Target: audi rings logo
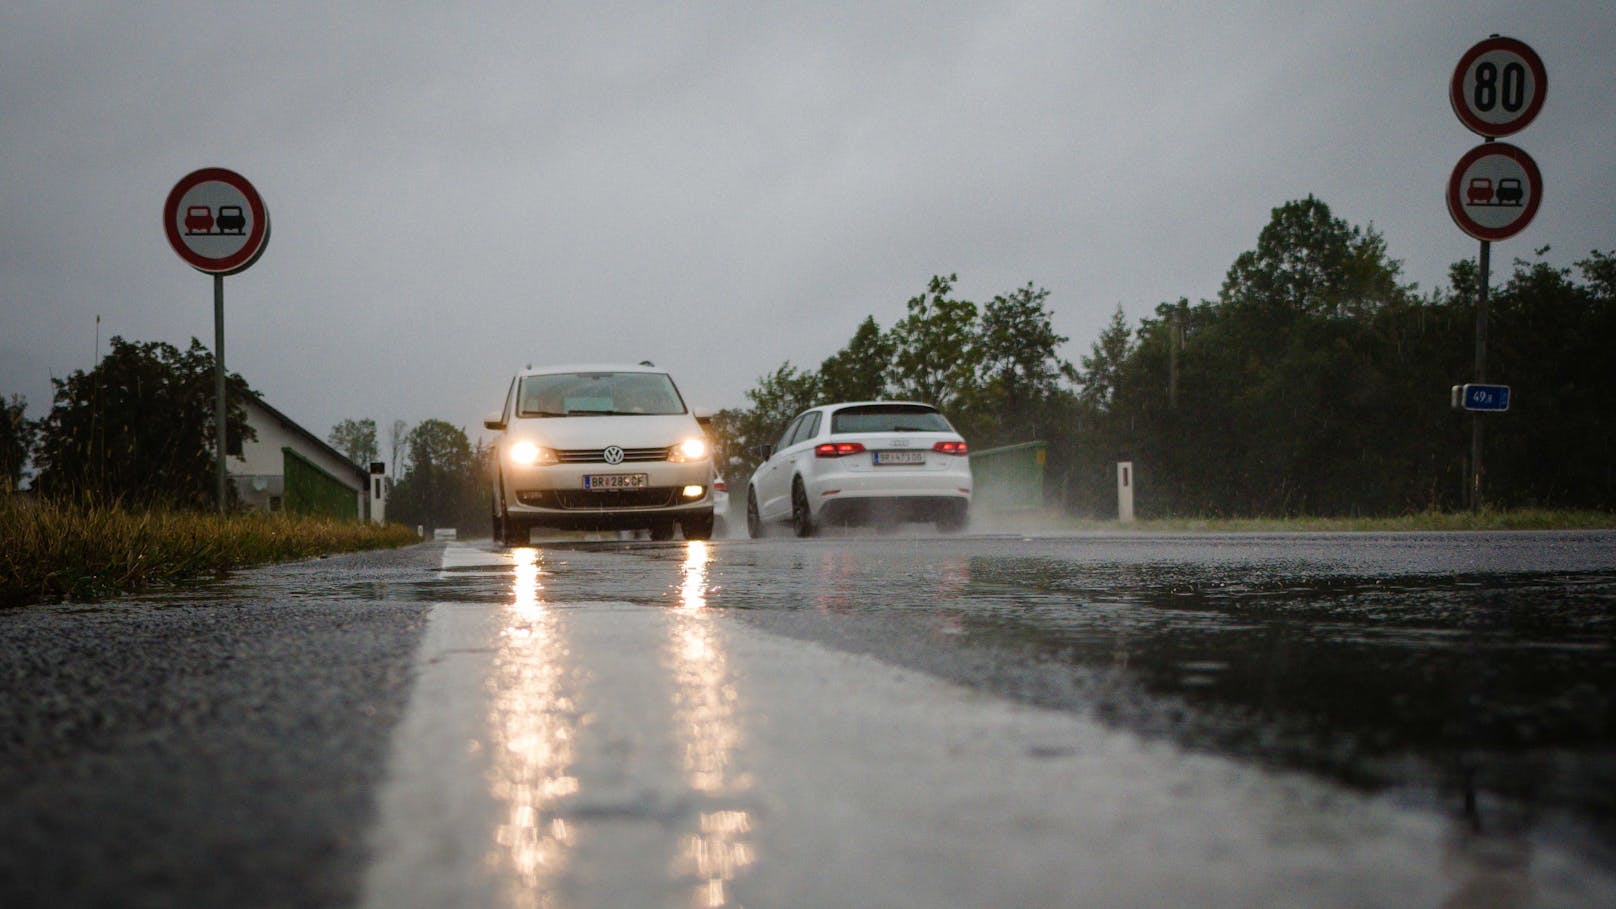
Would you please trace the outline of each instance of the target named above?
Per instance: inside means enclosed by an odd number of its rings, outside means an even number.
[[[624,452],[621,447],[613,445],[606,447],[603,451],[603,458],[606,463],[614,465],[622,463],[624,459]]]

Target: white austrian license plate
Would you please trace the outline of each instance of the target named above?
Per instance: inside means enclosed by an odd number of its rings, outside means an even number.
[[[873,463],[877,465],[904,465],[923,464],[925,460],[924,451],[884,451],[878,450],[873,453]]]
[[[596,491],[634,489],[647,487],[648,475],[643,473],[630,474],[584,475],[584,485],[586,489]]]

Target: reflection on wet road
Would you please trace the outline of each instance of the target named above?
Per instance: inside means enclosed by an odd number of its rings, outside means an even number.
[[[657,608],[604,597],[600,577],[625,557],[523,547],[502,551],[455,546],[445,552],[444,569],[425,592],[444,599],[434,612],[422,653],[422,679],[395,745],[392,784],[383,796],[376,850],[380,856],[365,885],[368,906],[497,905],[513,907],[595,905],[722,907],[738,905],[732,888],[758,860],[753,840],[758,824],[744,752],[748,732],[724,632],[708,610],[711,551],[705,542],[678,545],[676,562],[634,560]]]
[[[368,905],[434,905],[418,888],[422,866],[388,831],[443,825],[436,765],[460,763],[482,781],[486,809],[466,808],[420,854],[454,866],[452,842],[484,842],[449,893],[497,892],[499,905],[1052,905],[1086,895],[1105,905],[1260,905],[1311,894],[1308,904],[1480,906],[1600,905],[1616,891],[1609,869],[1615,850],[1616,534],[1570,536],[850,539],[546,545],[512,550],[451,546],[441,575],[421,592],[440,599],[422,655],[423,681],[400,739],[394,787],[383,800],[380,871],[367,887]],[[482,730],[445,731],[465,698],[484,704]],[[412,763],[410,735],[448,744]]]
[[[493,830],[494,850],[489,857],[490,864],[510,863],[512,891],[509,895],[510,905],[534,905],[537,897],[549,892],[565,864],[574,836],[562,807],[564,800],[578,791],[578,780],[569,772],[575,760],[572,748],[577,713],[566,668],[567,646],[557,614],[542,598],[541,560],[537,549],[515,549],[509,612],[500,636],[490,688],[488,725],[495,755],[489,773],[490,792],[504,808]]]
[[[1616,535],[1579,533],[1023,539],[962,540],[866,538],[717,545],[711,604],[772,630],[862,651],[1036,704],[1083,711],[1132,730],[1281,767],[1293,767],[1466,814],[1470,823],[1498,832],[1565,823],[1590,827],[1600,851],[1616,858]],[[675,558],[644,549],[638,559]]]
[[[707,907],[729,906],[727,888],[755,859],[747,838],[754,821],[744,804],[728,798],[749,788],[749,779],[735,765],[735,753],[743,738],[736,711],[738,691],[728,671],[724,640],[707,613],[707,571],[711,555],[708,543],[696,541],[686,544],[686,556],[681,568],[680,596],[668,642],[666,662],[674,669],[673,719],[683,745],[682,767],[687,785],[708,800],[697,816],[697,828],[684,836],[681,872],[695,880],[695,905]]]

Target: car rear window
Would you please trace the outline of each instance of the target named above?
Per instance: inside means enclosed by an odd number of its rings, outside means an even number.
[[[923,405],[864,405],[839,409],[832,414],[831,434],[843,434],[877,432],[951,432],[952,428],[941,414],[934,409]]]

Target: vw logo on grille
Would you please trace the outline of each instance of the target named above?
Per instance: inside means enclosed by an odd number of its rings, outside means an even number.
[[[621,463],[624,459],[624,452],[621,447],[613,445],[606,447],[603,451],[603,458],[606,463],[615,465]]]

